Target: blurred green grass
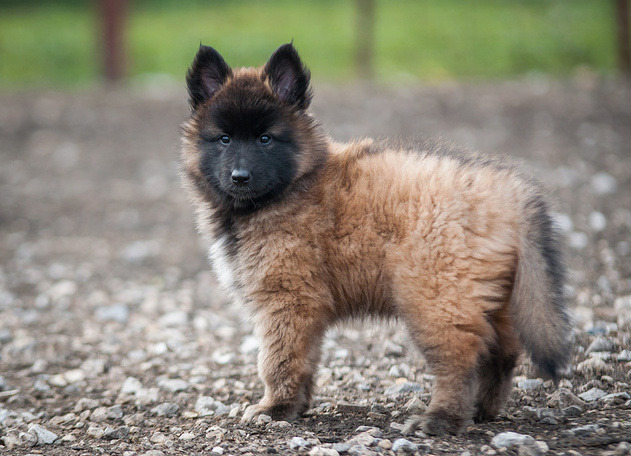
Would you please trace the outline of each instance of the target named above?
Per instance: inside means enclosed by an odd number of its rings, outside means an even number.
[[[612,72],[616,53],[614,47],[613,1],[609,0],[481,0],[474,2],[455,0],[377,0],[375,69],[378,80],[386,83],[423,80],[507,78],[535,71],[563,77],[586,67],[602,73]],[[261,65],[277,46],[292,39],[316,78],[343,82],[355,76],[353,60],[355,15],[355,2],[348,0],[257,0],[209,1],[191,0],[137,0],[132,2],[128,26],[129,74],[133,77],[157,73],[182,78],[200,42],[216,47],[232,66]],[[93,1],[51,0],[44,5],[32,0],[14,1],[0,0],[0,88],[20,88],[34,86],[62,87],[90,85],[99,80],[99,24]]]

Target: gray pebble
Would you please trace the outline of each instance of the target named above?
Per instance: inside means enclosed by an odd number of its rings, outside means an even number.
[[[363,445],[361,445],[357,444],[350,447],[347,453],[352,456],[371,456],[380,454],[376,452]]]
[[[295,436],[289,442],[289,447],[293,449],[302,448],[307,448],[311,446],[311,444],[301,437]]]
[[[568,418],[573,418],[581,416],[583,412],[583,410],[580,406],[576,405],[572,405],[561,410],[562,415]]]
[[[172,417],[178,414],[180,408],[178,404],[174,403],[162,403],[152,409],[152,413],[156,414],[158,416]]]
[[[130,430],[127,426],[122,426],[117,428],[107,427],[105,430],[102,438],[106,440],[122,440],[128,437]]]
[[[417,451],[418,447],[413,443],[406,439],[402,438],[398,438],[393,442],[392,449],[396,454],[400,452],[404,454],[409,453],[413,453]]]
[[[180,379],[163,379],[158,380],[157,384],[160,389],[174,393],[182,391],[186,391],[189,387],[189,383],[184,380]]]
[[[367,431],[359,434],[351,438],[348,442],[352,445],[362,445],[367,447],[371,446],[376,443],[376,439],[371,433],[371,431]]]
[[[619,392],[617,393],[613,393],[602,396],[599,400],[604,403],[615,405],[624,403],[631,398],[630,394],[626,392]]]
[[[572,433],[572,435],[580,437],[583,436],[588,436],[594,434],[600,427],[599,425],[593,424],[588,424],[590,425],[585,425],[572,428],[568,430],[568,431]]]
[[[124,394],[136,394],[143,389],[142,383],[137,379],[133,377],[128,377],[124,382],[119,393]]]
[[[117,404],[117,405],[112,406],[107,408],[107,418],[115,420],[116,419],[120,419],[122,418],[124,414],[121,406]]]
[[[538,378],[536,379],[523,379],[518,381],[517,386],[521,389],[527,391],[535,390],[540,388],[543,387],[544,382],[542,379]]]
[[[418,383],[414,382],[404,382],[406,383],[392,385],[385,390],[385,394],[389,396],[394,396],[411,392],[423,392],[424,390],[423,386]]]
[[[336,451],[340,453],[346,453],[351,447],[352,446],[348,443],[333,443],[332,446],[332,448]]]
[[[597,336],[588,347],[585,352],[586,355],[592,352],[610,352],[614,348],[614,344],[612,340],[601,336]]]
[[[616,358],[618,362],[626,362],[631,361],[631,350],[623,350],[617,354]]]
[[[38,424],[30,425],[27,433],[35,436],[36,440],[35,441],[37,445],[51,444],[55,442],[58,438],[56,434],[48,430],[42,426]]]
[[[91,413],[90,417],[90,420],[94,422],[100,422],[104,421],[108,419],[108,410],[106,407],[100,406],[102,407],[98,407]]]
[[[586,376],[595,375],[602,375],[607,373],[611,370],[611,366],[601,359],[596,357],[591,357],[577,365],[576,370],[577,372]]]
[[[334,449],[330,448],[325,448],[318,446],[312,448],[309,452],[309,456],[339,456],[339,452]]]
[[[510,449],[517,448],[525,442],[530,442],[535,443],[535,440],[532,436],[508,431],[510,432],[503,432],[493,437],[491,444],[494,448],[499,449],[504,447]]]
[[[113,305],[100,307],[96,310],[95,314],[96,318],[102,321],[113,321],[121,323],[126,323],[128,319],[129,315],[129,310],[127,306],[123,304],[115,304]]]
[[[587,402],[592,402],[597,400],[601,398],[606,395],[606,392],[598,388],[591,388],[591,389],[585,392],[578,395],[581,399]]]

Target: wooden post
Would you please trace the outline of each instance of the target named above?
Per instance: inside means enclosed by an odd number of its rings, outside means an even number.
[[[630,41],[631,39],[629,23],[629,0],[616,0],[616,8],[618,52],[618,62],[619,68],[622,74],[628,77],[631,77],[631,56]]]
[[[357,22],[356,37],[356,68],[360,79],[372,79],[374,75],[374,34],[375,12],[375,0],[357,0],[356,5]]]
[[[102,23],[102,70],[107,81],[114,82],[120,80],[125,76],[126,72],[125,37],[125,26],[128,0],[99,0],[100,8],[100,19]]]

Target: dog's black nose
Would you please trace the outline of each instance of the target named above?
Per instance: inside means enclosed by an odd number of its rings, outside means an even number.
[[[236,169],[232,171],[231,177],[232,181],[236,184],[244,184],[248,182],[251,178],[251,174],[247,170],[243,169]]]

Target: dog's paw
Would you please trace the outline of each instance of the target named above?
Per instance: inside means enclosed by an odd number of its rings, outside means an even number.
[[[464,425],[464,421],[462,417],[458,415],[452,414],[444,410],[437,410],[427,413],[421,429],[428,435],[438,435],[449,434],[456,435],[460,433]]]
[[[259,404],[254,404],[247,407],[242,416],[241,421],[243,423],[248,423],[253,421],[260,415],[265,413],[266,409]]]
[[[278,404],[267,406],[261,403],[248,406],[242,417],[241,422],[245,423],[254,421],[259,415],[264,414],[269,416],[274,420],[280,420],[291,421],[297,418],[302,412],[302,410],[294,404]]]

